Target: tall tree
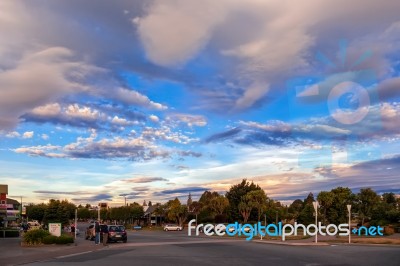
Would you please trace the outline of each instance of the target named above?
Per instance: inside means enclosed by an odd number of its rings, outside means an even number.
[[[362,219],[362,224],[364,224],[365,218],[371,218],[372,211],[374,207],[376,207],[380,200],[380,197],[370,188],[363,188],[365,189],[361,189],[356,198],[359,211],[359,214]]]
[[[251,212],[253,208],[253,207],[252,203],[245,198],[245,196],[244,196],[242,201],[240,202],[238,206],[238,210],[242,216],[244,224],[245,222],[246,224],[250,216]]]
[[[348,204],[352,204],[354,205],[355,196],[349,188],[345,187],[338,187],[333,189],[332,188],[331,192],[333,195],[333,201],[331,206],[327,212],[327,216],[329,221],[332,223],[337,224],[346,223],[348,220],[348,213],[346,205]]]
[[[254,209],[255,208],[257,211],[257,221],[260,221],[261,216],[266,209],[267,199],[267,197],[264,191],[262,190],[253,190],[246,194]]]
[[[297,221],[298,217],[299,217],[304,205],[302,200],[301,199],[297,199],[291,203],[288,210],[290,217],[296,221]]]
[[[222,215],[225,211],[229,205],[229,201],[228,200],[225,196],[221,195],[219,195],[219,196],[212,199],[210,203],[210,206],[213,211],[218,215]]]
[[[332,206],[334,198],[334,196],[332,192],[324,191],[322,191],[318,194],[317,199],[323,212],[323,223],[326,224],[328,223],[327,218],[327,213],[328,209]]]
[[[236,221],[240,219],[242,215],[243,216],[239,210],[239,203],[241,203],[242,199],[242,197],[246,195],[248,192],[256,190],[262,190],[260,187],[252,182],[249,182],[245,179],[243,179],[241,183],[231,186],[230,190],[226,193],[226,197],[229,201],[229,219],[232,221]],[[243,203],[242,206],[243,208]]]

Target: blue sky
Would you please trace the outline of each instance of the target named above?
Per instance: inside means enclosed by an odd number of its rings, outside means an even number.
[[[129,202],[162,202],[177,197],[185,199],[189,191],[196,198],[206,189],[223,193],[243,178],[253,180],[261,186],[270,197],[286,202],[338,186],[347,186],[356,191],[364,187],[371,187],[381,193],[390,191],[400,193],[399,169],[400,103],[400,21],[398,1],[324,1],[308,0],[299,2],[270,0],[172,1],[70,1],[34,1],[0,1],[0,158],[0,183],[8,184],[11,196],[24,196],[26,202],[44,202],[52,198],[67,199],[79,204],[105,202],[115,205],[123,203],[125,194]]]

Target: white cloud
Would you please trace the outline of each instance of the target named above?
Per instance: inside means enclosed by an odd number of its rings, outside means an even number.
[[[49,138],[50,137],[46,134],[42,134],[41,137],[43,140],[48,140]]]
[[[20,137],[20,134],[18,132],[14,131],[7,133],[6,136],[8,138],[13,138]]]
[[[158,117],[155,115],[150,115],[149,118],[152,122],[157,123],[159,122],[159,117]]]
[[[34,132],[32,131],[28,131],[23,133],[22,138],[26,139],[31,138],[34,136]]]
[[[207,120],[204,116],[200,115],[195,115],[179,113],[175,113],[177,114],[170,114],[167,118],[168,121],[178,123],[183,123],[190,127],[196,126],[201,127],[203,127],[207,125]]]
[[[114,116],[112,120],[111,119],[111,123],[122,126],[127,126],[135,124],[135,123],[124,118],[119,118],[118,116]]]

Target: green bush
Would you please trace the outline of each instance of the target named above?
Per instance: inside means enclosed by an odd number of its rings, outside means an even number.
[[[66,235],[61,235],[61,236],[56,238],[55,241],[56,244],[65,244],[74,243],[74,238],[72,236]]]
[[[45,244],[55,244],[56,242],[57,236],[51,235],[49,235],[47,236],[42,239],[42,243]]]
[[[43,243],[42,241],[45,237],[50,235],[50,233],[48,231],[40,229],[33,229],[35,230],[30,230],[24,234],[24,242],[29,245],[35,245]]]

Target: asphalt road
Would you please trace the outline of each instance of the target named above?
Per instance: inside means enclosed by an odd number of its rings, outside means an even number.
[[[137,232],[129,232],[128,243],[113,243],[106,247],[99,250],[61,257],[47,261],[34,263],[27,265],[92,265],[96,266],[107,265],[192,265],[284,265],[386,265],[400,265],[400,248],[395,246],[359,246],[355,245],[349,246],[344,245],[324,246],[292,246],[258,243],[226,238],[204,237],[188,237],[186,232],[141,231]]]

